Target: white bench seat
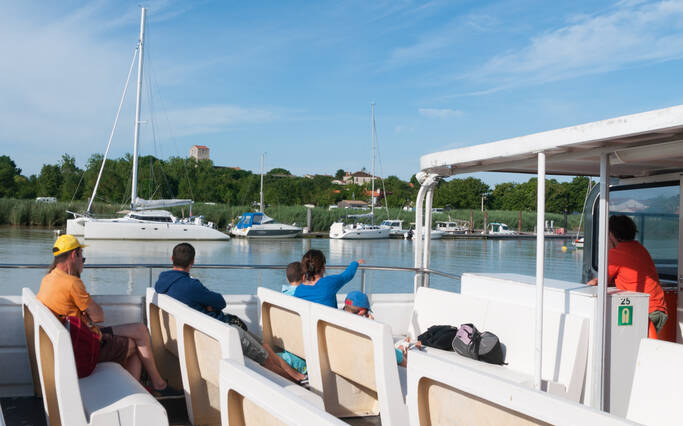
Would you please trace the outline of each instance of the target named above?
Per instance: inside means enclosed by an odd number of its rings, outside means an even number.
[[[123,367],[115,363],[99,363],[88,377],[78,379],[71,341],[69,333],[48,308],[43,305],[28,288],[23,288],[22,295],[25,316],[30,315],[30,321],[24,322],[34,326],[35,365],[38,369],[46,416],[51,425],[132,425],[151,426],[155,425],[168,426],[168,420],[164,407],[149,394]]]
[[[535,334],[535,309],[526,306],[428,288],[418,288],[409,330],[410,339],[415,339],[433,325],[451,325],[459,327],[462,323],[473,323],[481,332],[489,331],[499,336],[505,355],[506,366],[491,365],[466,358],[452,352],[431,348],[426,349],[430,354],[498,376],[526,386],[533,386]],[[576,401],[580,401],[584,385],[587,367],[589,330],[588,319],[579,316],[544,310],[542,373],[543,388],[549,392]]]
[[[649,425],[673,426],[681,424],[680,405],[683,401],[683,388],[680,384],[683,380],[683,345],[659,340],[645,338],[640,341],[635,370],[626,417],[631,420]]]
[[[414,349],[409,352],[408,373],[408,403],[411,426],[424,426],[446,424],[464,424],[472,426],[549,424],[558,425],[611,425],[618,426],[636,424],[624,419],[545,392],[540,392],[507,380],[497,375],[488,374],[463,363],[455,363],[434,354]]]
[[[407,408],[399,371],[402,367],[397,366],[391,328],[386,324],[319,304],[311,303],[311,323],[313,331],[314,355],[323,385],[322,393],[326,411],[339,417],[350,417],[379,415],[383,425],[408,425]]]
[[[188,414],[193,424],[217,424],[221,419],[220,402],[222,391],[220,387],[219,366],[222,359],[229,359],[266,378],[284,390],[292,392],[305,399],[315,406],[324,407],[320,397],[267,369],[253,361],[244,357],[238,333],[235,328],[198,311],[179,301],[165,294],[159,294],[151,287],[147,292],[146,298],[149,326],[155,358],[158,365],[171,375],[168,382],[176,375],[176,379],[185,391]]]
[[[309,403],[308,398],[302,398],[295,392],[290,392],[258,373],[232,360],[221,360],[220,372],[221,390],[221,413],[223,426],[247,426],[288,425],[297,426],[302,424],[340,426],[346,424],[318,407]]]

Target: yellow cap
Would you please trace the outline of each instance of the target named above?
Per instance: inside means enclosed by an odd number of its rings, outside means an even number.
[[[69,234],[65,234],[58,237],[53,246],[53,255],[57,256],[75,249],[79,248],[88,247],[85,245],[80,243],[76,237]]]

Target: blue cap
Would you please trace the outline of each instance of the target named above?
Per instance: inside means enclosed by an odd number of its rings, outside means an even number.
[[[370,304],[367,296],[365,293],[358,291],[352,291],[347,294],[345,301],[345,305],[355,306],[354,307],[367,309],[369,312],[370,308]]]

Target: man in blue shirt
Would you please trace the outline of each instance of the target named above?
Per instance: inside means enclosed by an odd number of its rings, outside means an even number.
[[[155,287],[157,293],[166,294],[201,312],[227,323],[238,331],[242,347],[243,354],[266,368],[275,372],[286,378],[298,381],[303,380],[305,376],[290,367],[286,362],[276,355],[268,345],[264,345],[259,338],[246,330],[246,326],[236,317],[222,312],[226,305],[225,300],[221,294],[212,291],[207,288],[197,279],[191,277],[189,273],[194,264],[195,252],[193,246],[188,243],[180,243],[174,247],[172,256],[173,270],[165,271],[160,274]]]

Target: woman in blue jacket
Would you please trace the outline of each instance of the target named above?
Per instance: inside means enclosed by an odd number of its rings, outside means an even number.
[[[360,259],[351,263],[343,273],[335,275],[324,276],[326,259],[323,253],[319,250],[311,249],[303,257],[301,263],[302,270],[304,277],[302,284],[297,287],[293,296],[329,306],[337,309],[336,293],[347,283],[353,279],[359,264],[365,264],[365,260]]]

